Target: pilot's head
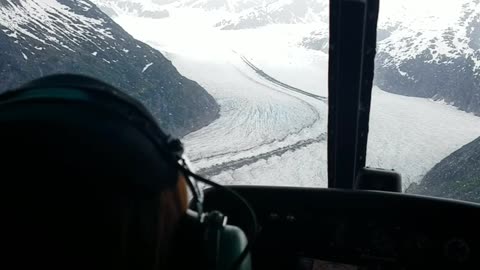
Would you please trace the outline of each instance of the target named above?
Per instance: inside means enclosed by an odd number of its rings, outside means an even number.
[[[165,268],[169,261],[171,248],[178,225],[187,208],[187,192],[183,176],[174,165],[175,155],[168,147],[168,137],[163,134],[153,120],[139,116],[146,113],[143,108],[109,86],[84,77],[60,76],[37,81],[17,91],[0,95],[0,133],[2,196],[6,208],[2,220],[2,241],[8,250],[7,254],[12,260],[14,269],[33,267],[40,269],[158,269]]]

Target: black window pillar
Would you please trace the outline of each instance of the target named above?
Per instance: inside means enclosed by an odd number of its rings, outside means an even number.
[[[359,170],[365,166],[366,149],[371,95],[373,76],[376,39],[376,30],[378,14],[378,0],[330,0],[330,32],[329,67],[329,112],[328,135],[328,169],[329,187],[350,189],[354,187]]]

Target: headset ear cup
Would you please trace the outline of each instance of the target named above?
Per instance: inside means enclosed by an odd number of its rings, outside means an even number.
[[[201,223],[197,213],[193,211],[189,210],[180,223],[176,234],[175,241],[171,254],[170,269],[182,269],[213,270],[209,264],[211,260],[210,256],[218,251],[217,258],[218,258],[215,270],[231,270],[234,264],[242,254],[247,245],[248,241],[244,233],[240,228],[230,225],[225,225],[218,229],[219,237],[208,237],[215,234],[207,234],[209,223]],[[251,270],[251,260],[249,254],[237,269],[240,270]],[[208,250],[213,247],[217,250]],[[218,246],[216,245],[218,240]]]
[[[230,225],[226,225],[227,217],[218,211],[213,211],[204,215],[203,224],[205,229],[204,234],[204,246],[206,255],[206,263],[209,269],[210,270],[232,270],[238,259],[241,258],[243,252],[247,246],[248,240],[243,232],[240,228]],[[248,255],[236,269],[243,270],[249,270],[251,265],[249,256]]]
[[[231,270],[234,264],[241,255],[248,243],[248,241],[243,231],[239,228],[235,226],[229,225],[225,225],[221,232],[220,241],[219,253],[218,264],[217,270]],[[251,270],[251,262],[250,255],[248,255],[239,266],[237,269],[240,270]]]

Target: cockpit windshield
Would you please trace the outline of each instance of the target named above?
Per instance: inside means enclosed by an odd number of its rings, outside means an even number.
[[[45,75],[60,73],[84,74],[100,79],[121,89],[138,99],[150,110],[168,133],[183,139],[189,156],[197,172],[223,184],[270,185],[309,187],[327,187],[328,56],[329,50],[329,0],[6,0],[0,2],[0,93]],[[433,1],[403,1],[385,0],[380,3],[374,85],[373,89],[366,166],[394,169],[403,175],[403,191],[480,202],[480,0]]]

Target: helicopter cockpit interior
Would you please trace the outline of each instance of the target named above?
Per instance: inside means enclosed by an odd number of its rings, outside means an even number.
[[[442,157],[425,165],[416,151],[403,168],[419,163],[415,182],[400,169],[378,168],[367,161],[374,95],[383,95],[374,82],[378,65],[376,58],[379,51],[379,11],[382,4],[392,0],[329,0],[327,9],[313,15],[313,8],[301,8],[284,11],[293,3],[319,4],[322,0],[264,1],[175,1],[151,0],[145,7],[137,0],[48,1],[26,0],[0,3],[0,46],[6,53],[0,56],[1,93],[19,86],[14,83],[20,78],[24,81],[58,73],[79,73],[93,77],[97,76],[141,102],[150,112],[135,108],[136,102],[103,84],[98,88],[107,89],[113,98],[92,90],[96,85],[81,77],[47,86],[47,95],[27,87],[20,96],[10,93],[0,96],[0,137],[15,141],[23,131],[39,131],[46,139],[37,144],[55,139],[39,123],[50,123],[79,143],[74,150],[84,151],[82,139],[72,135],[72,129],[102,137],[98,147],[108,149],[94,157],[106,161],[110,150],[120,165],[114,175],[120,179],[132,171],[151,178],[160,177],[153,158],[157,143],[173,148],[175,168],[184,174],[191,192],[189,207],[200,214],[195,217],[196,225],[214,223],[212,232],[222,228],[211,245],[215,247],[213,270],[246,269],[244,263],[257,270],[480,269],[480,204],[474,201],[405,192],[405,178],[412,189],[436,162],[447,162],[445,157],[465,145],[465,137],[441,151]],[[285,63],[298,56],[316,64],[312,56],[321,56],[328,72],[325,78],[327,93],[302,91],[307,82],[292,86],[291,73],[302,69],[301,64],[284,70],[272,68],[278,62],[263,59],[263,53],[283,49],[270,47],[254,56],[254,39],[266,41],[265,32],[287,29],[288,38],[319,33],[294,28],[295,24],[324,13],[330,16],[312,21],[327,24],[321,46],[291,50]],[[396,98],[402,102],[408,98],[426,107],[440,107],[462,126],[479,121],[473,103],[480,104],[479,84],[476,80],[474,95],[461,99],[471,105],[460,113],[458,103],[444,101],[451,96],[405,94]],[[469,66],[480,74],[480,5],[478,0],[469,0],[474,7],[465,16],[477,23],[463,31],[473,36],[467,51],[469,59],[478,59],[465,64],[454,57],[447,61],[447,72]],[[261,172],[257,170],[284,155],[316,143],[325,145],[325,159],[312,147],[301,158],[293,157],[299,166],[291,169],[292,174],[274,173],[287,165],[280,165]],[[321,159],[325,162],[322,173],[327,184],[322,187],[318,178],[306,184],[282,185],[305,171],[301,166]],[[408,88],[412,81],[420,84],[433,79],[420,76],[416,77],[400,69],[406,66],[416,66],[412,61],[402,66],[393,59],[387,59],[402,79],[398,84]],[[180,16],[190,18],[199,8],[206,25],[216,29],[195,36],[196,28],[181,23]],[[191,148],[192,162],[202,167],[194,174],[183,158],[183,145],[156,129],[155,121]],[[254,38],[233,49],[220,50],[215,34],[238,38],[231,43],[238,45],[249,34],[251,30]],[[319,115],[325,113],[311,124],[293,128],[289,134],[276,136],[284,126],[296,125],[301,119]],[[143,186],[156,187],[161,184],[140,181],[121,190],[144,192]],[[461,192],[479,195],[479,180],[473,185],[458,185]],[[219,237],[224,232],[239,245],[229,245],[223,252]],[[435,57],[440,49],[432,46],[438,38],[432,34],[425,46]],[[91,126],[80,116],[88,106],[90,118],[105,121]],[[381,159],[391,137],[385,136],[386,140],[376,148],[375,155]],[[27,123],[40,125],[30,130],[14,121],[16,112]],[[448,27],[447,38],[453,45],[463,43],[465,38],[449,38],[457,30]],[[35,102],[45,97],[53,110],[44,112]],[[82,90],[53,92],[54,87],[72,87],[76,82]],[[415,38],[424,38],[419,31],[413,38],[394,40],[415,46]],[[193,32],[191,40],[177,33],[173,26]],[[388,31],[406,31],[407,27],[386,23]],[[238,9],[246,10],[229,19],[215,19]],[[235,182],[235,170],[256,165],[249,172],[239,171],[241,181]],[[228,253],[227,268],[218,266],[219,257]],[[419,53],[408,60],[426,57],[425,64],[439,61]],[[249,125],[244,115],[254,118],[267,115],[272,121],[259,118]],[[25,113],[15,106],[32,105],[32,111]],[[48,148],[32,143],[32,149],[48,152]],[[121,146],[133,154],[122,160]],[[307,44],[311,39],[296,40],[289,45]],[[478,127],[472,127],[468,138],[477,136]],[[134,258],[152,258],[136,250]],[[185,43],[195,48],[182,55]],[[480,180],[478,168],[468,175]],[[393,47],[383,46],[381,53],[385,56]],[[326,131],[315,130],[324,119]],[[117,122],[128,123],[130,129],[123,130]],[[447,178],[452,176],[449,169],[439,172]],[[50,121],[50,116],[59,117],[60,112],[65,112],[65,117]],[[20,128],[18,132],[7,133],[7,127]],[[138,149],[129,144],[131,137],[138,143]],[[398,154],[392,159],[399,162],[406,156]],[[314,111],[317,104],[322,104],[324,111]],[[107,110],[100,109],[102,101],[107,101]],[[396,121],[387,112],[385,121]],[[375,125],[375,132],[389,127]],[[221,217],[202,214],[222,212]],[[452,55],[457,51],[446,49],[445,55]],[[198,258],[179,258],[177,260],[194,261]],[[91,177],[87,168],[81,177]],[[403,139],[400,128],[393,132]],[[116,139],[105,140],[105,133]],[[302,19],[293,18],[304,11]],[[283,177],[277,186],[275,177]],[[59,105],[62,101],[70,102],[67,106]],[[20,14],[35,18],[29,21]],[[186,233],[183,242],[189,241]]]

